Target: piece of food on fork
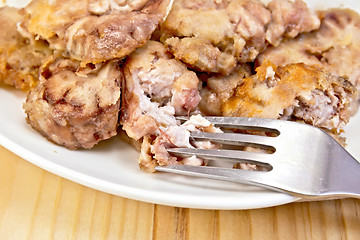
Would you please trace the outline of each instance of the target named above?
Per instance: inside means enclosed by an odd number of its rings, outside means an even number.
[[[199,92],[200,81],[195,73],[187,69],[185,65],[171,56],[166,50],[165,46],[159,42],[150,41],[142,48],[140,48],[128,57],[123,66],[124,70],[125,82],[121,116],[121,120],[122,128],[133,141],[139,141],[141,145],[140,150],[139,164],[141,168],[147,171],[153,172],[155,166],[159,165],[178,164],[187,164],[200,165],[204,164],[201,159],[191,158],[180,159],[172,156],[166,151],[166,147],[171,146],[185,146],[190,147],[189,135],[191,131],[217,131],[214,127],[200,115],[193,116],[188,122],[181,125],[179,121],[174,117],[177,115],[187,115],[195,111],[201,99]],[[201,147],[210,148],[214,148],[212,144],[205,144]]]
[[[193,133],[191,137],[195,140],[202,140],[216,142],[229,145],[254,146],[264,149],[273,149],[269,152],[251,152],[235,150],[217,149],[170,148],[167,150],[177,156],[186,157],[194,155],[198,157],[221,163],[227,161],[260,166],[256,171],[209,166],[190,166],[174,165],[154,168],[159,171],[228,181],[253,185],[291,194],[301,198],[310,200],[331,199],[342,197],[351,197],[360,198],[359,174],[360,170],[360,163],[354,158],[333,138],[323,130],[306,124],[280,120],[257,118],[219,117],[209,117],[206,119],[216,126],[235,129],[241,129],[269,133],[274,133],[270,136],[264,135],[253,135],[234,133]]]
[[[211,81],[217,81],[220,86],[221,82],[225,78],[224,84],[230,84],[234,87],[228,90],[227,94],[218,94],[214,92],[214,99],[210,96],[212,91],[209,87],[217,84],[208,84],[202,91],[206,91],[209,95],[203,95],[205,103],[199,105],[200,98],[198,89],[199,81],[195,73],[186,69],[185,65],[168,54],[164,46],[158,42],[151,41],[144,47],[138,50],[128,58],[124,65],[125,89],[122,111],[122,126],[130,138],[141,142],[139,163],[142,168],[148,171],[153,171],[156,165],[203,165],[207,162],[198,157],[188,157],[184,158],[169,154],[165,149],[171,147],[204,148],[217,149],[218,145],[208,143],[200,144],[196,141],[189,139],[190,132],[206,131],[211,132],[220,132],[209,122],[198,115],[191,118],[182,125],[176,120],[176,116],[188,113],[195,115],[199,109],[204,113],[215,104],[205,104],[211,101],[221,105],[219,115],[272,118],[278,118],[287,120],[300,121],[325,129],[339,139],[343,144],[343,140],[340,136],[343,127],[349,120],[351,103],[356,97],[356,88],[343,77],[328,73],[319,68],[302,64],[294,64],[279,68],[270,62],[265,63],[257,69],[257,74],[251,75],[247,65],[240,65],[234,73],[234,80],[231,75],[224,77],[211,77]],[[188,86],[185,88],[176,86]]]

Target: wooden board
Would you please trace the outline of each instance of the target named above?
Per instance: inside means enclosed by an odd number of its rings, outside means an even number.
[[[141,240],[154,239],[175,239],[179,240],[186,239],[206,240],[217,239],[335,239],[360,239],[360,200],[350,199],[316,202],[294,203],[276,207],[252,210],[226,211],[177,208],[141,202],[115,196],[88,188],[45,171],[29,163],[0,146],[0,240],[14,239],[18,240],[25,239],[37,240],[46,239],[137,239]]]

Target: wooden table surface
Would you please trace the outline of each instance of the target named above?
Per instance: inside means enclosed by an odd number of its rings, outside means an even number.
[[[294,203],[265,209],[228,211],[188,209],[165,206],[141,202],[120,197],[101,192],[75,183],[45,171],[31,164],[0,146],[0,240],[45,239],[138,239],[142,240],[153,239],[165,240],[172,239],[180,240],[185,239],[207,240],[216,239],[345,239],[360,239],[360,200],[349,199],[330,201]]]

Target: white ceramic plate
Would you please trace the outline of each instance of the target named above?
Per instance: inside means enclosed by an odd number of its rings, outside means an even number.
[[[22,103],[25,98],[25,94],[0,85],[0,144],[26,160],[50,172],[92,188],[113,194],[133,199],[172,206],[211,209],[247,209],[274,206],[296,201],[297,199],[289,195],[254,187],[217,181],[164,174],[151,174],[143,172],[138,168],[137,161],[138,153],[131,147],[116,137],[108,141],[101,143],[92,150],[71,151],[51,143],[34,131],[25,121],[25,115],[22,109]],[[360,113],[350,123],[347,128],[348,149],[356,158],[360,160]],[[19,1],[7,1],[18,6]],[[312,2],[313,6],[319,6],[319,2]],[[355,1],[345,3],[360,5]]]

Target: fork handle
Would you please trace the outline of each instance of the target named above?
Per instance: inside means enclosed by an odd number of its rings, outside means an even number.
[[[334,148],[331,153],[337,156],[330,159],[333,159],[328,166],[328,169],[324,170],[328,172],[328,178],[326,181],[324,188],[327,191],[320,195],[324,196],[335,197],[337,196],[342,197],[347,197],[360,198],[360,163],[353,157],[343,148]]]

